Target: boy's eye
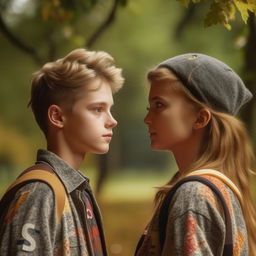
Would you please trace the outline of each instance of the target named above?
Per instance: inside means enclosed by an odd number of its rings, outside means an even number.
[[[102,112],[103,110],[103,108],[101,107],[95,107],[94,110],[96,112]]]

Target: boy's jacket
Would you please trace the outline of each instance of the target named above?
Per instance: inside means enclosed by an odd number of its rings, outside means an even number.
[[[38,150],[37,162],[43,162],[51,166],[64,185],[67,193],[68,202],[66,201],[60,221],[56,216],[54,193],[48,185],[42,182],[33,182],[25,185],[19,189],[14,198],[10,203],[9,208],[3,222],[0,225],[0,256],[15,255],[43,255],[47,256],[60,255],[104,256],[107,255],[104,235],[101,220],[100,212],[89,185],[89,180],[80,173],[72,168],[55,154],[45,150]]]

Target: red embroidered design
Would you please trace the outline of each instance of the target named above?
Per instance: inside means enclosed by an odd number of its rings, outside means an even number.
[[[198,242],[196,236],[197,227],[197,223],[193,216],[189,215],[187,221],[187,232],[185,237],[184,246],[184,255],[189,256],[204,244],[204,241]]]
[[[98,228],[96,227],[98,226],[94,226],[90,231],[90,236],[92,239],[93,246],[94,250],[102,250],[100,237]]]
[[[86,205],[87,219],[93,219],[94,215],[93,214],[93,210],[90,203],[89,203],[87,200]]]

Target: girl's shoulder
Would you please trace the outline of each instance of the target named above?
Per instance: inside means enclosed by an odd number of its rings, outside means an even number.
[[[173,216],[177,216],[184,212],[191,211],[200,214],[205,215],[209,215],[213,213],[216,215],[219,215],[224,218],[224,214],[222,204],[220,200],[210,187],[198,181],[191,181],[183,184],[176,191],[170,206]],[[219,190],[224,198],[231,215],[236,211],[240,211],[238,212],[241,213],[241,208],[238,200],[234,193],[223,181],[218,178],[207,175],[202,176],[215,185]]]

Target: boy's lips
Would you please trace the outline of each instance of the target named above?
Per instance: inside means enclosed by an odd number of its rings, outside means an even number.
[[[103,137],[105,137],[112,138],[113,134],[111,133],[103,135]]]
[[[107,134],[103,135],[103,136],[108,143],[112,140],[112,138],[113,134],[111,133]]]

